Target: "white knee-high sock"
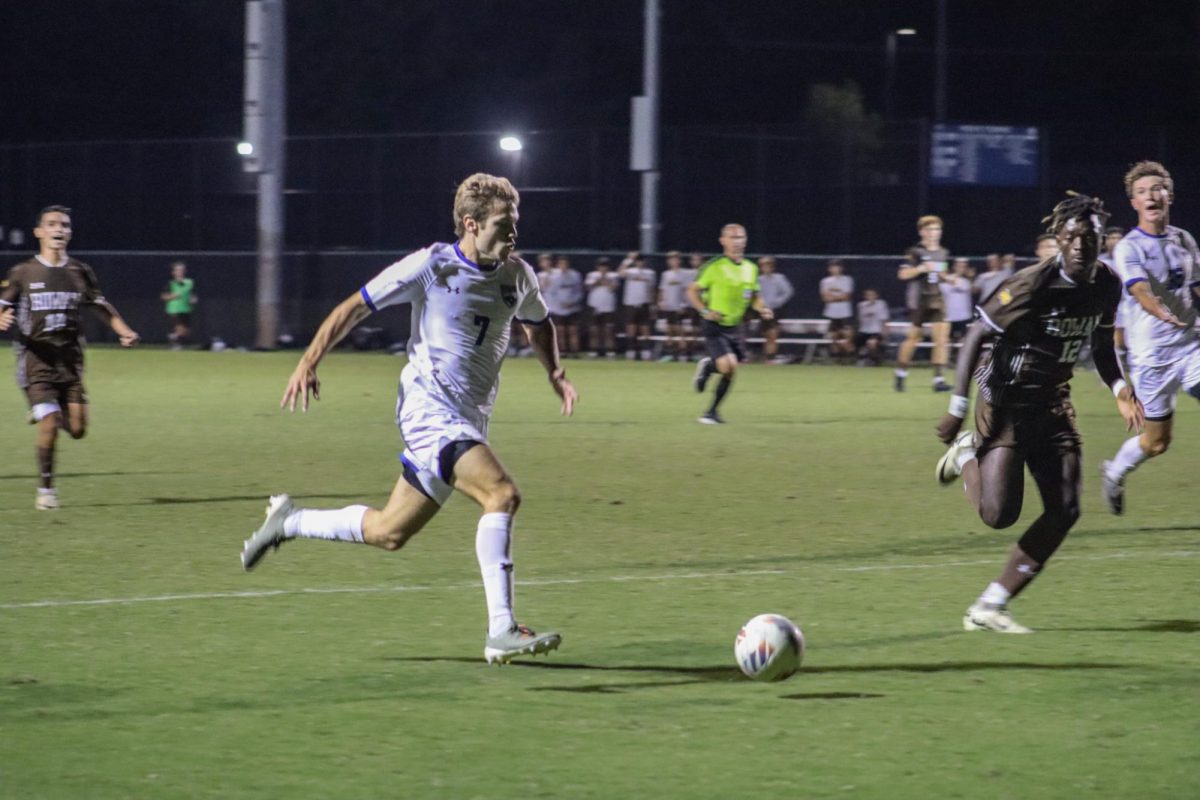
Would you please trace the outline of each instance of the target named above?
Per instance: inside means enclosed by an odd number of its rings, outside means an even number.
[[[513,564],[511,556],[511,545],[512,513],[492,512],[481,516],[477,529],[476,542],[476,551],[484,586],[489,619],[489,635],[498,635],[510,629],[514,625],[513,604]]]
[[[1120,482],[1142,462],[1148,457],[1142,448],[1139,436],[1134,436],[1124,442],[1110,463],[1108,470],[1108,478]]]
[[[363,519],[368,508],[364,505],[355,505],[335,510],[309,509],[298,509],[284,520],[284,534],[290,538],[310,538],[363,543]]]

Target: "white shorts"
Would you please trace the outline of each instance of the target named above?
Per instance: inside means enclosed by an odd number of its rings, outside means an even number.
[[[1176,404],[1176,395],[1181,389],[1190,390],[1200,384],[1200,343],[1193,342],[1184,347],[1170,348],[1178,351],[1167,365],[1156,366],[1140,363],[1135,354],[1131,353],[1129,359],[1132,385],[1137,396],[1144,406],[1146,418],[1153,421],[1165,420],[1173,415]]]
[[[470,420],[468,415],[452,408],[423,391],[410,385],[400,396],[397,403],[396,418],[405,447],[401,459],[405,466],[416,478],[424,493],[440,505],[445,505],[453,490],[449,482],[450,475],[441,475],[440,456],[446,447],[458,441],[474,441],[487,444],[487,419]]]

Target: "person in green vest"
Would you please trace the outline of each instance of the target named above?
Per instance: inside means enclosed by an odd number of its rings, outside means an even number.
[[[166,304],[165,310],[172,324],[172,331],[168,337],[173,349],[182,349],[185,341],[190,334],[192,310],[198,302],[194,280],[188,277],[186,264],[182,261],[176,261],[171,264],[171,277],[163,291],[161,298]]]
[[[697,421],[715,426],[724,422],[717,410],[730,388],[739,362],[746,360],[740,338],[742,320],[748,308],[753,307],[764,320],[773,320],[773,314],[760,297],[758,267],[754,262],[744,257],[747,241],[746,229],[740,224],[727,224],[722,228],[720,240],[724,254],[710,261],[702,267],[696,279],[687,289],[688,300],[702,318],[705,342],[709,355],[700,360],[693,378],[693,387],[702,394],[710,377],[717,372],[721,376],[709,408]]]

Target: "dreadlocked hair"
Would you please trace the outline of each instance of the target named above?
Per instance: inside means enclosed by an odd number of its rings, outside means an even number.
[[[1055,233],[1071,220],[1089,219],[1093,217],[1098,217],[1098,224],[1094,223],[1098,235],[1102,234],[1104,221],[1109,217],[1100,198],[1082,194],[1068,189],[1067,198],[1058,203],[1047,217],[1043,218],[1042,223],[1047,225],[1047,233]]]

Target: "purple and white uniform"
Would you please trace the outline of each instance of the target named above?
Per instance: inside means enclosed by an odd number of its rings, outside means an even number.
[[[499,373],[508,345],[512,319],[529,324],[545,323],[548,313],[532,267],[516,257],[494,266],[477,265],[465,257],[456,244],[435,243],[390,265],[363,286],[360,293],[372,311],[407,302],[412,306],[411,332],[407,347],[408,361],[401,374],[395,417],[406,447],[402,457],[432,498],[443,504],[452,491],[439,469],[438,456],[447,445],[464,439],[487,443],[487,429],[499,383]]]

